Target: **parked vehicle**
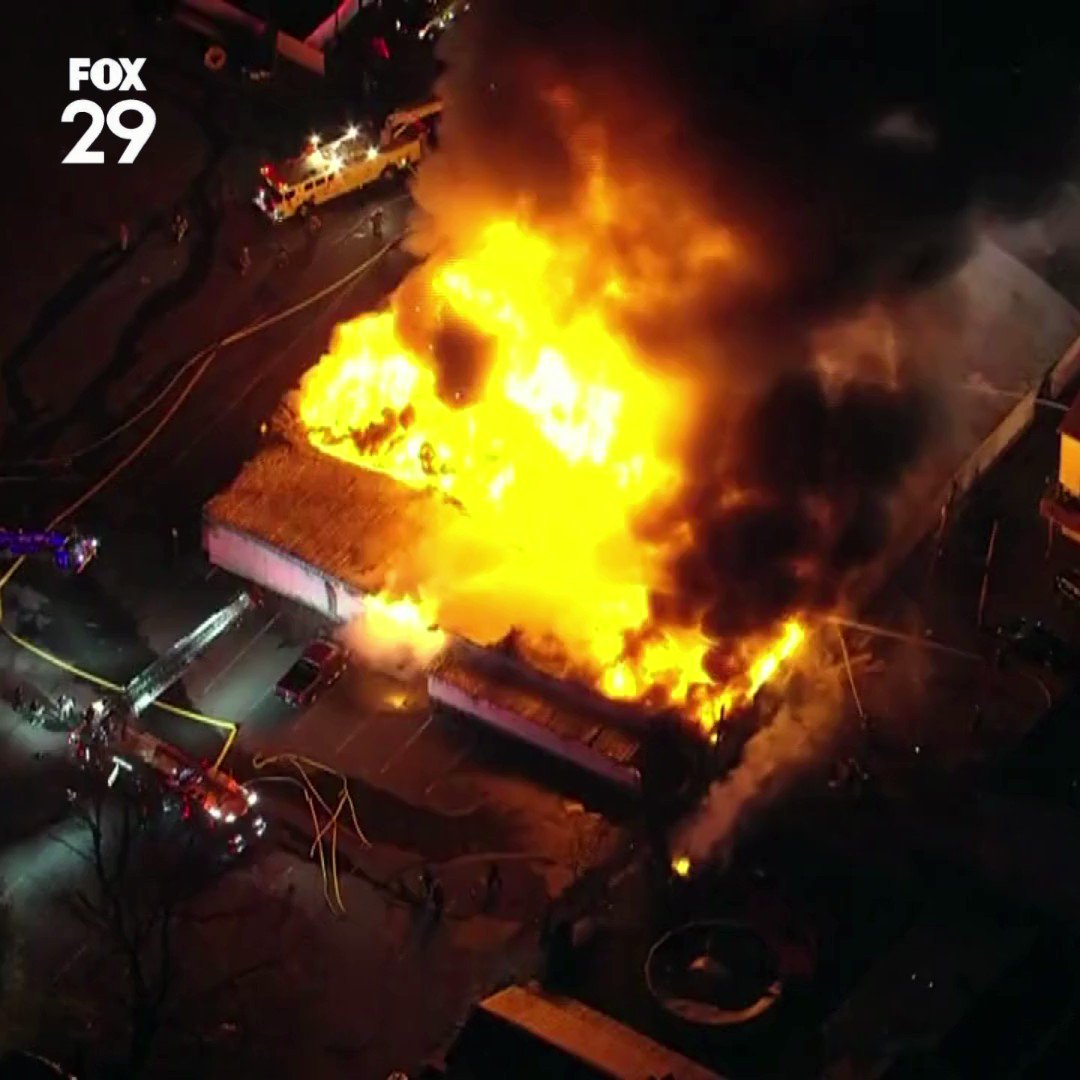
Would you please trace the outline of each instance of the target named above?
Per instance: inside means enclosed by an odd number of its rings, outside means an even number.
[[[126,718],[106,715],[91,714],[68,738],[69,753],[75,765],[103,776],[108,787],[120,786],[135,800],[148,817],[166,813],[196,828],[218,844],[221,856],[237,857],[267,832],[267,820],[254,808],[259,798],[223,769],[194,760],[181,749],[137,728]]]
[[[348,657],[345,649],[335,642],[320,637],[309,644],[302,655],[279,680],[275,689],[276,695],[292,706],[301,707],[309,705],[340,678],[347,666]]]
[[[279,222],[332,199],[367,187],[382,179],[397,175],[419,164],[434,143],[434,128],[442,109],[442,103],[437,99],[393,111],[378,136],[352,125],[337,139],[324,143],[318,135],[311,136],[300,156],[285,161],[265,163],[260,170],[260,181],[254,199],[255,205],[273,221]]]

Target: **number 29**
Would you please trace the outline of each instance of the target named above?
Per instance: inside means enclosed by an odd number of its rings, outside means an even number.
[[[132,164],[145,145],[156,125],[156,115],[152,107],[142,100],[132,98],[117,102],[110,107],[107,114],[97,102],[86,99],[75,100],[68,104],[61,117],[61,123],[73,123],[79,116],[88,115],[90,119],[87,129],[64,158],[63,164],[104,164],[104,151],[90,149],[106,125],[114,135],[128,142],[118,159],[120,164]],[[133,126],[123,122],[122,118],[126,112],[136,112],[141,119]]]

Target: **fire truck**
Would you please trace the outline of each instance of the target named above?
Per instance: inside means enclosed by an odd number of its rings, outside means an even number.
[[[195,761],[178,748],[145,731],[136,729],[118,709],[89,717],[69,735],[69,750],[77,765],[106,776],[108,786],[122,784],[150,811],[172,815],[201,829],[220,844],[223,855],[238,856],[267,831],[265,817],[253,810],[258,797],[222,770]]]
[[[252,809],[258,799],[224,770],[196,761],[179,748],[137,726],[140,715],[169,687],[175,683],[211,643],[237,624],[258,602],[249,592],[241,592],[132,678],[118,694],[92,704],[69,736],[68,745],[72,759],[79,766],[106,778],[109,787],[122,783],[148,814],[164,813],[199,828],[217,842],[223,855],[236,857],[266,832],[266,820]]]
[[[359,127],[352,126],[338,139],[325,143],[317,136],[310,137],[301,155],[283,162],[265,164],[261,169],[261,180],[254,199],[256,206],[275,222],[291,217],[301,211],[395,175],[416,165],[427,153],[442,106],[441,101],[434,100],[397,110],[390,114],[378,138],[372,138]]]

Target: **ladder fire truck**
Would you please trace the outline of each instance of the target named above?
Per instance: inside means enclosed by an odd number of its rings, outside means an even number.
[[[77,531],[0,529],[0,554],[21,557],[43,553],[51,554],[57,567],[62,571],[80,573],[97,554],[99,543],[95,537],[81,535]]]
[[[132,679],[117,696],[92,704],[69,738],[69,751],[76,764],[104,776],[109,787],[122,783],[152,811],[173,815],[197,828],[217,844],[221,855],[238,856],[267,831],[265,818],[253,809],[258,799],[224,770],[199,762],[171,744],[136,726],[141,713],[182,674],[214,640],[238,623],[257,604],[249,593],[242,592]]]
[[[437,118],[442,110],[441,101],[433,101],[397,110],[389,115],[378,138],[370,138],[360,127],[352,126],[338,139],[324,144],[318,136],[311,136],[302,155],[283,162],[266,164],[261,169],[261,181],[254,199],[256,206],[274,221],[281,221],[299,212],[414,167],[427,153]]]

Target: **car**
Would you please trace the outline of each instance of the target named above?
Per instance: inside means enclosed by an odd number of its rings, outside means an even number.
[[[1080,653],[1070,644],[1044,625],[1041,621],[1018,617],[998,626],[997,635],[1001,642],[1001,654],[1013,654],[1060,674],[1075,671],[1080,664]]]
[[[310,705],[320,694],[334,684],[346,670],[348,658],[346,650],[339,643],[320,637],[309,644],[302,655],[278,681],[275,690],[277,696],[294,707]]]

